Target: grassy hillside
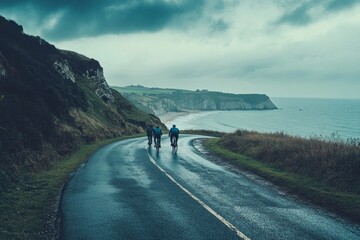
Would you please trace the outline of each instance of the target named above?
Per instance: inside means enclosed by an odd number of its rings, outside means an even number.
[[[332,142],[315,139],[306,139],[288,136],[282,133],[266,134],[239,130],[234,133],[225,135],[218,140],[210,140],[206,145],[215,152],[231,162],[243,168],[248,169],[272,181],[281,186],[286,187],[289,191],[323,206],[330,210],[346,216],[359,223],[360,223],[360,146],[359,141],[355,139],[347,143]]]
[[[163,126],[157,117],[145,113],[135,107],[117,92],[110,89],[104,77],[102,68],[97,61],[73,52],[60,50],[42,39],[24,34],[22,28],[14,22],[0,17],[0,164],[0,193],[12,188],[13,183],[19,182],[25,173],[47,169],[76,151],[83,145],[106,139],[144,132],[147,124],[156,124]]]
[[[59,192],[69,172],[76,168],[78,164],[85,160],[87,155],[101,145],[125,136],[144,133],[148,124],[164,126],[157,117],[148,114],[138,109],[119,93],[110,89],[104,77],[102,68],[98,62],[74,52],[61,50],[38,37],[26,35],[21,26],[0,16],[0,180],[0,239],[51,239],[54,235],[54,230]]]

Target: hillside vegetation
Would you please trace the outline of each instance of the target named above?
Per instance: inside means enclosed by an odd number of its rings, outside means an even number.
[[[360,145],[358,140],[354,139],[346,143],[327,140],[311,139],[307,139],[289,136],[282,133],[265,134],[254,132],[237,130],[235,133],[225,135],[215,142],[210,143],[211,148],[215,149],[217,153],[233,161],[237,164],[275,182],[281,186],[285,186],[291,191],[315,202],[331,210],[347,216],[360,223]]]
[[[103,70],[98,61],[88,58],[77,53],[58,49],[41,38],[27,35],[23,31],[21,26],[0,16],[0,206],[0,239],[55,239],[57,232],[56,224],[58,215],[59,197],[62,187],[70,172],[75,170],[80,163],[84,162],[91,153],[101,146],[129,135],[144,133],[148,124],[164,126],[157,117],[148,114],[138,109],[120,94],[109,87],[103,75]]]
[[[102,68],[97,61],[73,52],[58,49],[41,38],[24,34],[21,26],[0,16],[0,163],[0,192],[12,188],[12,184],[20,181],[26,174],[50,168],[53,164],[65,158],[77,150],[83,145],[95,142],[99,140],[144,132],[147,124],[156,124],[163,126],[158,118],[141,111],[135,107],[117,92],[110,89],[104,77]]]
[[[202,111],[219,110],[267,110],[276,109],[276,107],[265,94],[234,94],[201,90],[191,91],[187,90],[154,88],[148,88],[141,86],[130,86],[126,87],[114,87],[114,89],[118,91],[134,104],[143,110],[158,115],[162,115],[168,112],[191,111],[198,110]]]

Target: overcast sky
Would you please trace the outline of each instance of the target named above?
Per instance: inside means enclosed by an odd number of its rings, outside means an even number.
[[[0,0],[0,14],[23,25],[25,33],[40,36],[59,48],[72,50],[98,60],[102,66],[108,83],[113,86],[140,85],[152,87],[164,87],[188,89],[206,89],[237,93],[264,93],[272,97],[297,97],[360,98],[360,0],[100,0],[79,1],[75,0]]]

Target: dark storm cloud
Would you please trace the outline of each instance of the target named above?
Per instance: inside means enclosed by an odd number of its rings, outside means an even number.
[[[289,23],[295,25],[303,25],[308,24],[311,20],[310,16],[308,14],[309,8],[310,10],[313,6],[314,8],[314,4],[308,3],[301,5],[296,8],[293,10],[284,14],[279,20],[278,23]]]
[[[36,13],[38,19],[32,19],[39,24],[44,25],[55,14],[60,13],[60,18],[53,28],[42,33],[43,36],[49,39],[67,39],[76,38],[84,36],[96,36],[108,33],[124,33],[140,31],[146,31],[150,32],[160,30],[170,24],[186,24],[175,21],[185,18],[176,18],[195,12],[200,15],[204,2],[203,0],[192,1],[192,0],[175,1],[157,0],[92,0],[83,1],[69,0],[52,0],[54,1],[44,0],[33,1],[27,0],[2,0],[0,10],[30,9]]]
[[[354,6],[355,4],[359,4],[360,2],[359,0],[333,0],[328,3],[327,8],[330,11],[336,11],[348,8]]]
[[[316,20],[316,17],[311,15],[311,10],[312,10],[318,7],[322,7],[325,14],[331,12],[337,12],[354,6],[355,5],[360,3],[360,0],[329,0],[331,1],[325,0],[315,0],[311,1],[307,1],[299,5],[295,8],[287,12],[275,23],[280,24],[303,25],[308,24]]]

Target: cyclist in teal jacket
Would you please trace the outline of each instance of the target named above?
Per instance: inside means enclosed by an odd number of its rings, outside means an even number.
[[[175,145],[174,147],[178,146],[177,145],[180,132],[178,128],[177,129],[175,123],[171,129],[170,128],[169,134],[171,145],[171,147],[172,145],[173,147],[172,138],[175,138]]]
[[[155,146],[153,147],[156,147],[156,139],[159,139],[159,148],[161,148],[161,138],[162,132],[160,128],[158,127],[160,126],[156,126],[156,128],[154,130],[154,140]]]

